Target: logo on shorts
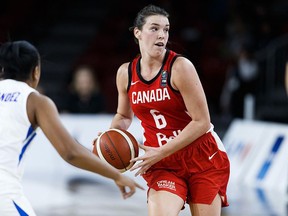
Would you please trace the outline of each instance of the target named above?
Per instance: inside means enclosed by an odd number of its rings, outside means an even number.
[[[207,158],[210,160],[219,152],[217,151],[210,156]]]
[[[159,188],[164,188],[176,191],[176,189],[175,182],[166,180],[161,180],[157,182],[158,189]]]

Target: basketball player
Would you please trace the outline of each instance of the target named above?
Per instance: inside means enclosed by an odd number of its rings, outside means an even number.
[[[62,158],[69,163],[75,166],[101,175],[108,178],[113,179],[120,190],[124,198],[127,198],[134,194],[136,187],[144,189],[131,179],[123,175],[111,166],[105,164],[100,159],[74,140],[63,126],[59,118],[59,115],[54,103],[48,98],[35,90],[38,84],[40,77],[40,57],[36,48],[28,42],[24,41],[16,41],[2,44],[0,48],[0,216],[6,216],[27,215],[34,216],[35,214],[29,202],[25,197],[22,190],[21,182],[21,178],[23,171],[23,158],[25,157],[27,150],[36,134],[36,128],[40,127]]]
[[[119,128],[127,130],[131,123],[134,114],[140,119],[144,134],[144,146],[139,145],[146,153],[132,161],[139,161],[130,171],[138,169],[135,175],[142,175],[147,182],[148,188],[148,211],[150,216],[177,216],[186,202],[189,204],[191,213],[195,216],[221,216],[221,207],[228,206],[226,191],[229,177],[230,167],[228,157],[221,141],[213,130],[203,89],[193,64],[186,58],[166,48],[170,26],[167,12],[161,8],[149,4],[138,13],[132,29],[140,50],[140,54],[130,62],[122,64],[118,70],[116,80],[119,98],[117,111],[111,123],[111,128]]]

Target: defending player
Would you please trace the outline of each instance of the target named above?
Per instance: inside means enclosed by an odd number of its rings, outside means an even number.
[[[40,77],[40,56],[36,48],[26,41],[17,41],[13,42],[8,42],[0,46],[0,216],[6,216],[27,215],[34,216],[35,214],[29,202],[23,194],[21,183],[21,178],[23,171],[23,159],[26,155],[26,151],[36,134],[36,128],[40,127],[49,140],[64,160],[75,166],[101,175],[108,178],[113,179],[120,190],[124,198],[130,197],[135,193],[136,187],[144,189],[131,179],[122,175],[119,171],[103,162],[97,157],[73,139],[61,123],[57,109],[52,101],[47,97],[39,93],[34,89],[37,87]]]

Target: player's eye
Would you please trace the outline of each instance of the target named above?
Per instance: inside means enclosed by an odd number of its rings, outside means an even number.
[[[150,29],[154,32],[158,30],[158,28],[157,27],[153,27]]]

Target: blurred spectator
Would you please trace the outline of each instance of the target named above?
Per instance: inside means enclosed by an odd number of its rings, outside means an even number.
[[[94,72],[93,68],[85,65],[77,67],[73,74],[72,80],[69,86],[67,100],[67,105],[63,112],[78,113],[98,113],[105,112],[105,97],[102,95],[98,80]]]
[[[221,97],[221,105],[222,111],[226,114],[230,114],[234,118],[243,118],[244,104],[245,97],[248,95],[255,95],[256,87],[256,83],[258,75],[258,64],[253,55],[252,51],[247,47],[243,47],[238,57],[236,64],[228,71],[225,86],[224,84],[223,91]]]
[[[238,56],[241,51],[244,44],[252,44],[253,42],[253,38],[251,33],[246,23],[244,22],[242,17],[238,15],[234,15],[234,16],[229,22],[226,26],[227,36],[226,41],[229,54],[233,57]]]

